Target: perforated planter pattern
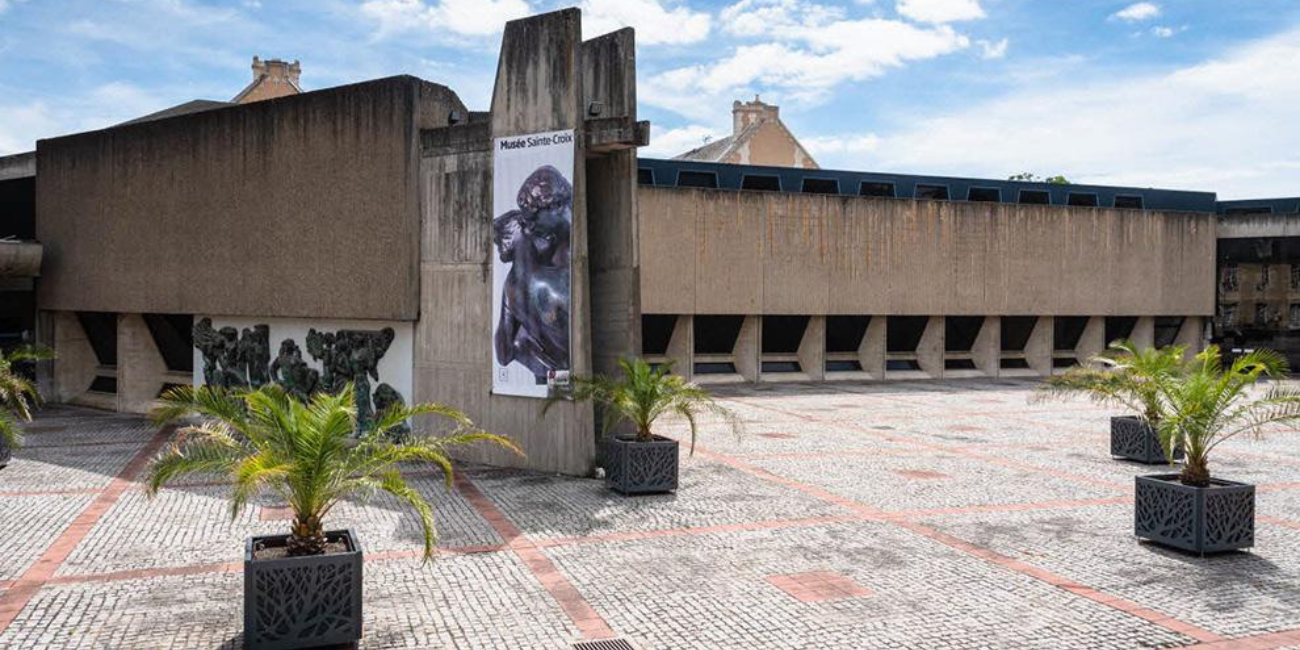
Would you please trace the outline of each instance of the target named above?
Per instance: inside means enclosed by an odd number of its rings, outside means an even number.
[[[1111,427],[1110,452],[1112,456],[1149,464],[1164,464],[1169,463],[1158,435],[1152,427],[1135,416],[1117,416],[1111,418]],[[1174,460],[1183,458],[1182,449],[1175,449]]]
[[[656,436],[651,442],[638,442],[630,436],[613,436],[606,441],[605,458],[606,486],[625,495],[668,492],[676,489],[678,484],[678,441]]]
[[[6,467],[11,459],[11,451],[8,445],[2,440],[0,440],[0,468]]]
[[[339,644],[353,644],[360,640],[362,633],[362,583],[363,573],[362,550],[354,531],[327,531],[327,537],[332,540],[342,537],[347,540],[350,552],[315,556],[257,560],[252,557],[254,545],[259,542],[282,543],[286,536],[251,537],[246,542],[244,569],[244,622],[245,648],[260,650],[280,650]]]
[[[1199,553],[1223,551],[1252,547],[1254,542],[1255,502],[1255,486],[1217,479],[1210,487],[1201,488],[1184,485],[1178,482],[1178,474],[1136,476],[1135,497],[1135,536],[1179,549]]]

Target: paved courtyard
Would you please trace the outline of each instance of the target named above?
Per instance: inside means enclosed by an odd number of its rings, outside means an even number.
[[[1300,432],[1280,429],[1265,439],[1226,443],[1217,455],[1216,474],[1259,485],[1257,546],[1250,552],[1198,558],[1139,543],[1132,536],[1132,476],[1153,470],[1107,457],[1108,411],[1083,402],[1030,404],[1031,382],[965,381],[879,385],[759,386],[720,391],[747,426],[739,441],[719,425],[707,425],[694,458],[684,456],[678,494],[628,499],[612,495],[598,481],[489,468],[464,467],[454,492],[444,492],[440,475],[416,473],[418,485],[438,506],[441,553],[424,565],[415,517],[389,499],[349,504],[333,512],[333,525],[357,529],[366,548],[366,648],[565,648],[578,641],[622,637],[640,648],[1125,648],[1148,647],[1300,648]],[[28,429],[28,445],[0,475],[0,648],[223,648],[241,644],[241,550],[245,536],[283,531],[285,514],[268,501],[232,522],[221,484],[195,482],[146,498],[138,481],[143,465],[167,440],[139,418],[68,408],[47,409]]]

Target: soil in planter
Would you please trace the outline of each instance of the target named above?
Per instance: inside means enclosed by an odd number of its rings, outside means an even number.
[[[253,560],[272,560],[290,557],[284,540],[268,540],[258,543],[253,550]],[[332,536],[327,539],[325,555],[348,553],[352,550],[346,539],[340,536]],[[297,556],[301,557],[315,557],[313,556]]]

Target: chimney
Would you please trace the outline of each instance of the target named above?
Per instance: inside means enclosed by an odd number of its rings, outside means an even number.
[[[747,126],[755,122],[779,119],[779,107],[763,103],[758,94],[753,101],[743,103],[738,100],[733,103],[733,134],[737,134]]]
[[[249,86],[233,100],[238,103],[246,103],[301,93],[299,82],[301,69],[299,61],[295,60],[291,63],[277,59],[262,60],[254,55],[252,65],[253,79]]]

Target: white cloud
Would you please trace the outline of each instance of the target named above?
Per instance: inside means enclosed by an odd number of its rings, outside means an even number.
[[[892,19],[844,20],[813,26],[793,26],[773,31],[775,41],[738,47],[727,57],[708,63],[674,69],[643,80],[638,92],[643,101],[687,115],[707,120],[711,110],[759,86],[798,101],[814,102],[821,100],[837,84],[877,77],[910,61],[930,59],[968,47],[969,39],[946,26],[922,27]]]
[[[651,157],[671,157],[699,147],[709,142],[726,136],[728,134],[716,129],[701,125],[695,124],[667,130],[661,134],[655,131],[653,125],[649,145],[638,150],[639,155]]]
[[[1131,5],[1111,15],[1111,18],[1121,20],[1128,22],[1137,22],[1146,20],[1157,17],[1162,14],[1160,6],[1150,2],[1139,2]]]
[[[1185,25],[1177,27],[1159,25],[1151,28],[1149,33],[1153,36],[1159,38],[1170,38],[1187,30],[1188,27]]]
[[[996,42],[985,40],[979,40],[975,43],[980,49],[981,58],[988,60],[1004,59],[1009,49],[1009,39],[1004,38]]]
[[[668,8],[659,0],[585,0],[582,5],[584,38],[589,38],[628,26],[636,28],[637,45],[675,44],[687,44],[701,41],[707,37],[711,28],[711,16],[706,13],[693,11],[685,6]]]
[[[764,35],[800,27],[813,27],[844,18],[844,9],[837,7],[829,7],[799,0],[742,0],[723,9],[719,15],[722,30],[730,34],[743,37]]]
[[[981,6],[979,0],[898,0],[896,7],[899,14],[916,21],[921,22],[938,24],[979,19],[986,15]]]
[[[1217,59],[1165,73],[1119,79],[1071,80],[1025,85],[1001,98],[929,117],[909,115],[902,129],[882,134],[878,152],[833,160],[829,164],[894,171],[1000,177],[1025,169],[1066,176],[1080,182],[1217,190],[1225,197],[1296,195],[1300,170],[1300,130],[1295,129],[1293,107],[1300,102],[1300,67],[1276,64],[1300,58],[1300,29],[1243,46]]]
[[[526,16],[532,11],[526,0],[441,0],[435,4],[427,4],[422,0],[368,0],[361,5],[361,12],[377,23],[377,36],[381,38],[390,35],[413,31],[449,32],[465,36],[488,36],[500,32],[507,21]]]

